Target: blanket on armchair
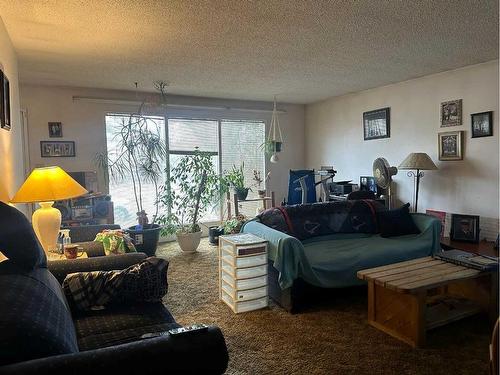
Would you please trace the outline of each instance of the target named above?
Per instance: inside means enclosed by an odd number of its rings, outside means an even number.
[[[314,237],[339,233],[368,233],[373,234],[378,232],[376,213],[385,209],[383,205],[378,202],[371,200],[358,200],[354,201],[303,204],[271,208],[257,216],[258,220],[263,224],[269,227],[292,236],[302,241]]]

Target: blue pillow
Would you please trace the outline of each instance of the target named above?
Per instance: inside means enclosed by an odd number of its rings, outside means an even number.
[[[20,267],[26,269],[33,269],[39,267],[46,267],[47,261],[46,256],[38,240],[30,223],[24,214],[15,208],[0,201],[0,250],[11,262]]]
[[[410,204],[408,203],[399,208],[385,211],[379,211],[377,214],[377,219],[380,231],[380,235],[385,238],[420,233],[420,231],[414,222],[410,214],[409,209]]]

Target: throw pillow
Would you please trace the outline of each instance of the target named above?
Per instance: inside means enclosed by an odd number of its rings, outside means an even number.
[[[104,249],[105,255],[116,255],[123,254],[131,252],[136,252],[135,246],[133,244],[130,238],[126,233],[121,230],[104,230],[96,235],[95,241],[102,243]]]
[[[11,262],[24,269],[33,269],[37,267],[46,267],[47,260],[44,252],[38,240],[30,223],[24,214],[15,208],[0,201],[0,250]]]
[[[381,211],[377,213],[377,218],[381,237],[386,237],[384,238],[420,233],[420,231],[414,222],[410,214],[409,209],[410,204],[408,203],[399,208],[385,211]]]

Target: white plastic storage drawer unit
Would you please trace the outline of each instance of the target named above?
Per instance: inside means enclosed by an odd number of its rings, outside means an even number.
[[[267,241],[251,234],[240,233],[232,235],[222,236],[219,237],[219,293],[220,299],[224,302],[236,313],[250,311],[263,308],[268,306],[267,263]]]

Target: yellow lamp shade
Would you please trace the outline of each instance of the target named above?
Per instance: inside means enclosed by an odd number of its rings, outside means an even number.
[[[21,203],[44,202],[61,200],[73,198],[86,194],[88,191],[79,184],[61,168],[56,166],[51,167],[37,168],[34,169],[24,183],[11,200],[12,203]]]

